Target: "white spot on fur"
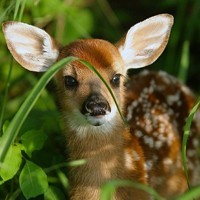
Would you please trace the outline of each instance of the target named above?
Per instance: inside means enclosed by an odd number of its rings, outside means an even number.
[[[132,160],[131,156],[127,153],[125,153],[125,165],[127,169],[132,169],[133,167]]]
[[[146,167],[147,171],[150,171],[152,169],[153,165],[153,161],[151,160],[147,160],[146,163]]]
[[[163,164],[166,165],[172,165],[173,163],[172,159],[168,158],[166,158],[163,160]]]
[[[128,113],[127,114],[126,118],[128,121],[132,119],[132,114],[134,113],[132,113],[134,108],[137,107],[138,103],[137,101],[133,101],[127,108]]]
[[[195,138],[194,138],[192,142],[195,148],[197,148],[199,144],[199,140]]]
[[[143,135],[142,131],[138,130],[135,132],[135,135],[139,138],[141,138]]]
[[[133,150],[133,157],[135,161],[139,161],[141,159],[139,155],[136,151]]]
[[[153,138],[146,135],[142,138],[144,139],[144,143],[148,145],[149,145],[150,148],[153,148],[154,146],[154,142]]]
[[[163,145],[163,142],[159,140],[157,141],[155,141],[155,147],[156,149],[160,149]]]
[[[174,103],[178,103],[179,107],[181,105],[180,98],[180,94],[179,90],[176,94],[172,95],[168,95],[167,97],[167,101],[169,105],[173,105]]]
[[[196,155],[197,154],[196,150],[192,150],[188,149],[187,151],[187,155],[190,157],[192,157]]]

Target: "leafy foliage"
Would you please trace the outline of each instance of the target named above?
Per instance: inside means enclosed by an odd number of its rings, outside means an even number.
[[[22,146],[19,144],[14,144],[16,145],[11,145],[8,151],[3,163],[1,165],[0,172],[1,178],[0,185],[9,180],[15,176],[20,167],[22,161],[21,150]],[[2,146],[2,143],[1,144]]]
[[[21,138],[23,147],[24,147],[24,150],[29,157],[31,158],[32,156],[33,151],[42,149],[43,146],[45,141],[46,141],[47,137],[47,135],[42,131],[35,130],[31,130],[23,134]]]
[[[26,199],[29,199],[37,196],[46,192],[48,188],[48,183],[47,176],[43,170],[38,166],[32,162],[27,160],[26,163],[23,168],[20,175],[19,180],[20,187]]]

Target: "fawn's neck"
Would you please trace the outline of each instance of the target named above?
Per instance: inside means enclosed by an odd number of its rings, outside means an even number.
[[[124,150],[124,146],[125,140],[123,136],[124,129],[121,126],[112,133],[107,133],[103,134],[102,132],[98,134],[98,132],[94,133],[88,133],[84,135],[86,136],[80,136],[80,131],[78,136],[77,137],[77,133],[73,132],[70,133],[68,139],[68,145],[69,155],[71,160],[84,159],[86,160],[86,164],[74,170],[83,170],[86,168],[91,168],[90,173],[94,170],[95,174],[99,172],[101,174],[101,178],[103,178],[106,180],[111,178],[113,174],[110,174],[109,170],[112,171],[111,169],[115,169],[117,164],[119,163],[119,160],[123,159]]]
[[[123,176],[118,172],[123,170],[123,166],[119,164],[124,163],[124,154],[123,150],[124,142],[123,134],[122,130],[124,130],[122,126],[118,126],[118,128],[112,133],[100,133],[96,132],[95,134],[90,132],[86,133],[84,132],[85,136],[81,137],[81,132],[77,133],[73,131],[69,133],[68,138],[68,144],[69,156],[71,160],[86,159],[86,164],[76,167],[74,167],[70,170],[69,175],[71,187],[71,193],[72,199],[84,199],[84,194],[86,199],[90,199],[89,196],[91,196],[91,199],[98,199],[100,188],[107,180],[121,178],[118,176]],[[83,197],[74,197],[80,195]]]
[[[71,187],[71,199],[74,200],[83,200],[81,199],[95,200],[100,198],[100,189],[103,184],[109,180],[120,179],[130,179],[131,176],[133,180],[138,181],[140,176],[140,175],[135,173],[136,168],[142,168],[137,166],[131,165],[129,159],[127,159],[127,155],[129,143],[132,145],[129,135],[129,130],[123,125],[119,125],[113,129],[112,133],[105,133],[103,136],[102,131],[98,136],[98,133],[87,133],[87,137],[77,137],[76,132],[71,132],[68,136],[68,145],[69,155],[71,160],[86,159],[86,164],[76,167],[74,167],[70,170],[69,175]],[[128,199],[127,196],[131,197],[130,192],[130,188],[126,191],[122,190],[116,195],[114,199]]]

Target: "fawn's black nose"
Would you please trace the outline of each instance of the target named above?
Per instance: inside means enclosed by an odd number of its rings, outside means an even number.
[[[91,115],[92,116],[99,116],[104,115],[108,114],[106,113],[111,111],[108,101],[102,96],[97,94],[92,94],[85,102],[83,105],[82,109],[82,113],[85,114],[87,113]]]

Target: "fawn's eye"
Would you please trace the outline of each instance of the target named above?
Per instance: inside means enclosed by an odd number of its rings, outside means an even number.
[[[120,79],[121,75],[119,74],[115,74],[111,81],[111,84],[115,87],[119,87],[120,83]]]
[[[70,76],[64,76],[64,81],[66,89],[71,90],[75,89],[78,85],[78,82],[74,77]]]

